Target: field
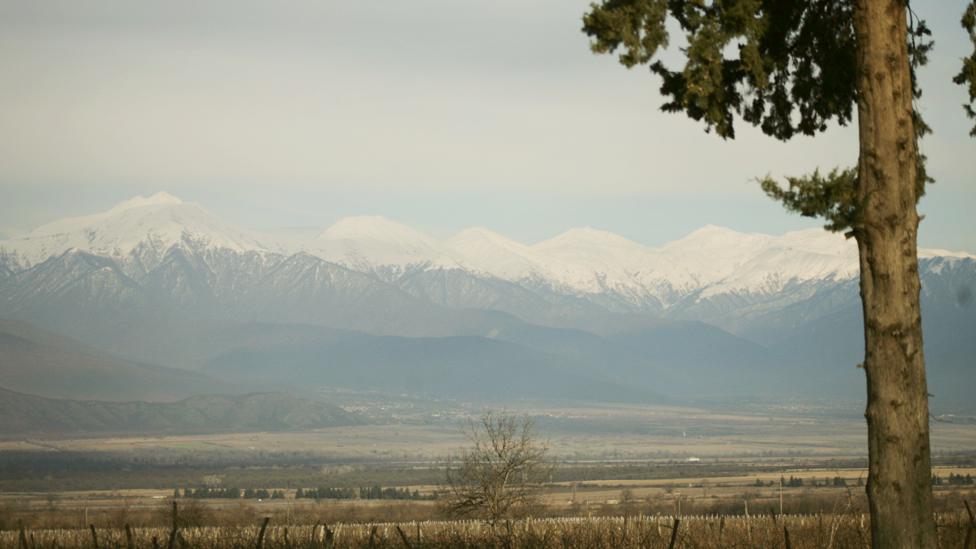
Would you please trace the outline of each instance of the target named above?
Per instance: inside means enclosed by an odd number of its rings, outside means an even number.
[[[861,468],[780,469],[768,463],[760,473],[748,462],[725,461],[719,469],[707,463],[660,465],[660,478],[609,478],[622,467],[618,464],[587,464],[587,473],[608,478],[585,480],[557,480],[547,485],[540,505],[523,511],[524,518],[492,527],[485,522],[444,520],[449,516],[437,501],[295,499],[296,490],[282,488],[282,499],[176,499],[179,534],[175,547],[254,547],[264,519],[270,520],[262,547],[581,547],[669,547],[676,517],[681,518],[674,547],[786,547],[787,532],[791,540],[789,547],[866,547],[869,536]],[[153,536],[165,547],[172,530],[174,497],[168,489],[134,489],[0,494],[0,547],[93,547],[92,525],[100,547],[128,547],[124,526],[129,524],[133,547],[151,547]],[[976,485],[940,485],[934,487],[942,547],[962,547],[969,527],[966,502],[976,502]],[[933,472],[941,478],[975,476],[976,466],[937,466]],[[427,494],[437,491],[437,484],[419,484],[408,487]],[[679,476],[667,472],[697,467],[701,475]],[[737,469],[748,472],[713,474],[708,471]],[[780,478],[793,480],[795,485],[780,487]]]
[[[675,547],[785,547],[787,531],[793,547],[863,547],[869,537],[863,483],[866,477],[863,420],[857,407],[825,403],[696,408],[688,407],[508,403],[504,408],[531,416],[557,464],[537,506],[522,511],[523,519],[492,528],[482,522],[454,522],[437,501],[295,499],[298,489],[385,486],[433,497],[443,487],[445,458],[466,442],[461,426],[483,408],[472,404],[443,405],[435,412],[393,399],[368,406],[372,424],[301,432],[200,435],[23,438],[0,441],[0,547],[91,547],[93,524],[101,547],[127,546],[123,525],[129,524],[134,546],[150,547],[153,536],[165,547],[170,533],[174,490],[210,486],[278,491],[281,498],[177,499],[181,539],[193,547],[254,547],[263,518],[270,518],[263,547],[325,547],[332,531],[332,547],[669,547],[675,517],[681,517]],[[942,479],[976,477],[976,425],[967,420],[933,422],[934,474]],[[976,485],[944,482],[934,487],[943,546],[961,547],[968,528],[965,501],[976,502]]]
[[[520,401],[496,404],[492,407],[530,416],[536,422],[540,436],[548,440],[552,455],[561,460],[587,461],[707,458],[719,459],[808,458],[858,458],[866,455],[866,431],[861,404],[847,402],[785,403],[698,407],[532,403]],[[464,424],[485,409],[482,403],[439,403],[435,411],[391,398],[387,400],[346,402],[344,408],[364,409],[372,424],[294,432],[153,436],[131,435],[0,439],[0,453],[14,451],[57,452],[97,452],[104,455],[150,455],[159,460],[174,456],[231,456],[249,459],[304,457],[326,462],[425,461],[441,459],[465,443]],[[968,418],[961,422],[933,421],[932,440],[935,455],[976,452],[976,421]]]
[[[745,517],[687,516],[633,516],[604,518],[525,519],[493,525],[480,521],[460,521],[272,526],[265,520],[260,527],[120,528],[0,532],[0,548],[51,547],[77,548],[86,547],[193,547],[218,549],[251,547],[284,548],[466,548],[494,547],[513,548],[582,548],[601,549],[663,547],[673,548],[722,547],[749,548],[825,549],[869,548],[869,524],[864,514],[774,515]],[[961,512],[937,517],[940,547],[968,547],[976,527],[970,518]]]

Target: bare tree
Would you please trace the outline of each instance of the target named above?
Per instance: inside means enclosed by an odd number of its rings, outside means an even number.
[[[548,446],[536,438],[531,420],[525,417],[487,412],[476,422],[472,422],[468,434],[470,446],[460,450],[447,466],[447,488],[446,507],[455,516],[477,516],[485,518],[492,525],[509,516],[518,508],[523,508],[536,502],[540,491],[551,471],[547,458]]]

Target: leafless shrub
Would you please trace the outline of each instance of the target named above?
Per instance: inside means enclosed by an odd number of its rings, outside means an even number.
[[[548,447],[536,438],[531,419],[505,414],[489,413],[483,415],[477,423],[472,423],[468,435],[470,446],[460,450],[447,468],[447,489],[443,503],[452,515],[460,517],[483,516],[491,526],[504,518],[510,517],[520,508],[526,508],[535,504],[541,487],[552,469],[546,459]]]

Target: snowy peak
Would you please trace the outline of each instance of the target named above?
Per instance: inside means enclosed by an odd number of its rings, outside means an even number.
[[[632,295],[645,292],[640,277],[641,272],[649,263],[651,249],[611,232],[587,227],[571,229],[557,236],[532,246],[533,251],[555,276],[555,285],[569,287],[579,292],[591,294],[610,292]],[[634,299],[641,302],[643,297]]]
[[[426,246],[437,247],[436,240],[406,225],[391,220],[382,216],[350,216],[339,220],[320,234],[319,240],[370,240],[406,246]]]
[[[481,243],[489,244],[507,248],[514,248],[529,249],[526,246],[489,229],[484,227],[472,227],[461,230],[448,240],[448,244],[461,245]]]
[[[507,255],[528,258],[533,255],[532,248],[483,227],[474,227],[460,231],[447,241],[446,245],[451,249],[467,257],[484,255],[495,256],[503,256]]]
[[[856,248],[853,257],[843,236],[820,229],[811,229],[791,232],[778,236],[755,233],[742,233],[729,229],[710,225],[695,231],[683,238],[660,247],[660,254],[682,265],[704,290],[703,296],[730,292],[769,293],[778,291],[788,283],[844,278],[855,275],[857,268]]]
[[[134,253],[145,254],[158,258],[170,248],[177,245],[183,245],[197,249],[227,249],[238,252],[266,250],[259,240],[246,231],[226,223],[197,205],[186,203],[168,193],[159,193],[149,197],[138,196],[125,201],[102,213],[86,216],[65,219],[41,226],[24,236],[0,242],[0,249],[16,257],[22,266],[30,266],[70,250],[79,250],[98,255],[124,260]]]
[[[482,226],[463,230],[455,235],[446,243],[455,256],[460,258],[466,268],[507,280],[515,281],[530,278],[547,277],[547,268],[538,260],[530,247],[505,237]]]
[[[184,203],[182,200],[166,192],[159,192],[148,197],[138,196],[134,197],[119,204],[112,208],[109,212],[116,212],[128,209],[153,206],[179,205]]]
[[[755,233],[744,233],[725,227],[712,224],[706,224],[698,229],[694,230],[680,240],[705,240],[728,239],[738,239],[744,235],[753,234]]]
[[[182,200],[164,192],[160,192],[149,197],[137,196],[122,202],[101,213],[86,216],[67,218],[41,226],[31,232],[29,236],[38,236],[64,234],[89,229],[105,223],[110,223],[114,220],[126,215],[145,216],[150,213],[145,210],[149,208],[163,210],[175,206],[181,206],[185,204]],[[140,213],[128,213],[137,210]]]
[[[557,236],[532,246],[532,250],[546,262],[553,265],[558,264],[558,270],[566,273],[573,272],[579,274],[583,271],[592,271],[603,277],[611,273],[622,274],[638,270],[651,254],[651,249],[614,233],[589,227],[571,229]]]
[[[65,219],[47,224],[24,236],[0,241],[0,254],[7,272],[16,272],[71,250],[122,260],[129,274],[143,274],[160,262],[173,247],[193,251],[222,249],[234,252],[301,252],[360,271],[378,274],[391,283],[408,272],[431,269],[458,269],[479,277],[493,277],[516,283],[530,281],[529,287],[547,286],[560,292],[587,297],[610,295],[636,305],[654,302],[667,306],[687,297],[723,294],[773,294],[793,283],[847,280],[856,277],[858,266],[856,244],[840,235],[813,228],[776,236],[741,232],[709,224],[682,238],[653,249],[611,232],[590,227],[575,228],[533,245],[526,245],[482,227],[468,228],[443,241],[401,223],[379,216],[345,217],[316,236],[315,232],[260,237],[227,223],[198,206],[164,192],[148,196],[136,196],[98,214]],[[968,254],[939,250],[919,250],[920,258],[973,258]]]
[[[940,257],[954,259],[976,259],[976,255],[965,252],[945,250],[943,249],[920,249],[918,251],[918,257],[926,259]]]
[[[371,270],[381,267],[403,267],[422,264],[455,264],[446,247],[435,239],[410,227],[381,216],[357,216],[343,218],[321,233],[315,242],[310,243],[306,251],[324,259],[355,268]]]
[[[663,253],[677,255],[677,254],[712,255],[717,252],[727,252],[740,256],[744,253],[752,253],[770,244],[774,238],[768,235],[756,233],[745,233],[722,227],[707,225],[677,240],[664,244],[660,249]]]
[[[618,250],[645,251],[645,247],[624,237],[608,231],[588,227],[572,228],[557,236],[534,245],[533,250],[548,251],[580,246],[589,247],[608,247]]]

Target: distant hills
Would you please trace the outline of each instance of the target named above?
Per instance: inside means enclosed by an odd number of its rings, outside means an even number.
[[[860,398],[863,394],[863,374],[854,367],[862,356],[855,245],[838,235],[815,229],[771,236],[708,226],[658,248],[650,248],[605,231],[582,227],[533,245],[516,242],[483,228],[468,229],[445,241],[381,217],[347,217],[313,238],[270,236],[232,226],[198,206],[163,194],[134,198],[100,214],[56,221],[21,237],[0,241],[0,317],[27,323],[84,342],[86,351],[54,351],[58,345],[9,338],[4,369],[11,372],[12,388],[49,396],[78,396],[23,376],[34,360],[54,372],[88,372],[67,385],[98,399],[130,387],[145,387],[146,398],[176,394],[191,369],[198,376],[191,385],[249,383],[261,386],[333,386],[398,390],[443,396],[679,400],[764,395]],[[971,406],[960,387],[973,387],[973,331],[976,320],[976,257],[966,253],[921,249],[923,317],[935,407]],[[84,382],[99,373],[95,365],[132,376],[114,385]],[[65,357],[96,357],[100,353],[124,358],[65,361]],[[176,371],[143,365],[160,364],[186,370]],[[151,372],[169,381],[147,382]]]
[[[653,387],[636,386],[607,372],[594,371],[586,362],[501,340],[469,336],[437,338],[411,338],[359,334],[339,340],[273,345],[261,348],[239,349],[217,356],[206,365],[205,371],[215,377],[231,377],[265,385],[281,384],[283,380],[299,380],[306,384],[419,395],[491,399],[507,398],[512,399],[535,398],[613,401],[660,401],[663,395],[655,394]]]
[[[120,359],[74,340],[20,321],[0,320],[0,386],[16,391],[58,398],[93,399],[112,401],[147,400],[174,400],[196,394],[226,390],[233,384],[218,381],[203,374]]]
[[[233,396],[198,396],[171,403],[113,402],[82,400],[52,399],[0,389],[0,436],[33,434],[62,435],[89,434],[135,434],[144,435],[228,432],[289,431],[362,424],[364,420],[333,405],[280,393],[268,393]]]

